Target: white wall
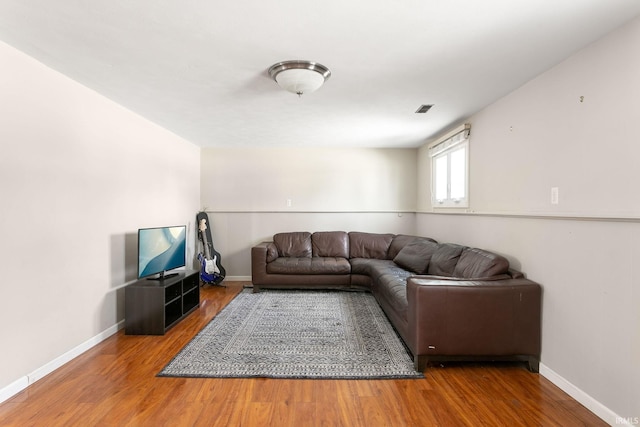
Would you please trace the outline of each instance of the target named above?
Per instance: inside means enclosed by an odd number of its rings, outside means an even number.
[[[267,149],[245,148],[207,148],[202,150],[201,165],[202,174],[201,185],[203,208],[208,211],[215,248],[221,255],[228,277],[245,278],[250,276],[250,249],[254,244],[270,239],[275,233],[285,231],[312,231],[335,230],[402,233],[413,233],[415,225],[417,175],[417,149],[390,149],[294,148]],[[291,199],[291,206],[287,206],[287,199]]]
[[[2,345],[0,377],[0,390],[19,388],[36,378],[41,368],[107,331],[115,331],[123,316],[123,285],[136,277],[137,227],[187,224],[190,237],[188,257],[193,258],[195,245],[194,222],[199,203],[199,148],[158,127],[35,61],[5,44],[0,42],[0,199],[2,203],[0,220],[2,273],[0,284],[4,303],[0,315],[0,341]]]
[[[221,211],[345,212],[362,211],[416,211],[416,176],[417,170],[416,149],[390,149],[360,148],[352,149],[326,148],[206,148],[202,150],[202,203],[208,210]],[[291,206],[286,205],[287,198],[291,200]]]
[[[472,124],[470,148],[471,205],[468,214],[433,214],[429,198],[429,165],[425,148],[420,150],[420,172],[418,232],[441,240],[482,247],[507,255],[511,262],[544,287],[543,317],[542,372],[561,384],[584,404],[613,425],[616,415],[623,417],[640,417],[640,244],[640,193],[637,188],[640,177],[640,146],[637,135],[640,92],[640,18],[576,54],[468,120]],[[550,187],[559,187],[559,205],[550,204]]]

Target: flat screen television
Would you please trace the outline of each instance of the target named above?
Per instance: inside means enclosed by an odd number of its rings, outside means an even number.
[[[154,280],[161,280],[165,278],[177,275],[177,273],[173,273],[167,274],[166,272],[186,265],[186,226],[173,226],[171,227],[143,228],[138,230],[138,278],[148,278]],[[155,277],[148,277],[158,275]]]

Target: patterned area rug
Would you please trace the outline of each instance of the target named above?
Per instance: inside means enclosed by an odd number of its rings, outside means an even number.
[[[412,361],[406,349],[372,295],[365,292],[264,290],[257,294],[246,288],[188,343],[158,375],[176,377],[237,377],[368,379],[389,378],[422,378],[423,374],[414,370]]]

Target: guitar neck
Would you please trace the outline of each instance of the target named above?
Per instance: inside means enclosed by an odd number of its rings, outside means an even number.
[[[212,259],[211,254],[209,249],[209,245],[207,240],[205,230],[202,230],[201,232],[204,249],[204,253],[205,257],[207,260],[211,260]]]

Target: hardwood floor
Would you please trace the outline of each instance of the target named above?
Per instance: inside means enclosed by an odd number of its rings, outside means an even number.
[[[423,380],[292,380],[258,378],[252,379],[207,379],[161,378],[155,376],[189,340],[242,289],[243,282],[228,282],[226,287],[202,287],[200,308],[163,336],[127,336],[121,331],[0,405],[0,425],[7,426],[365,426],[607,426],[604,422],[540,375],[528,372],[523,364],[452,364],[432,366],[427,369]]]

